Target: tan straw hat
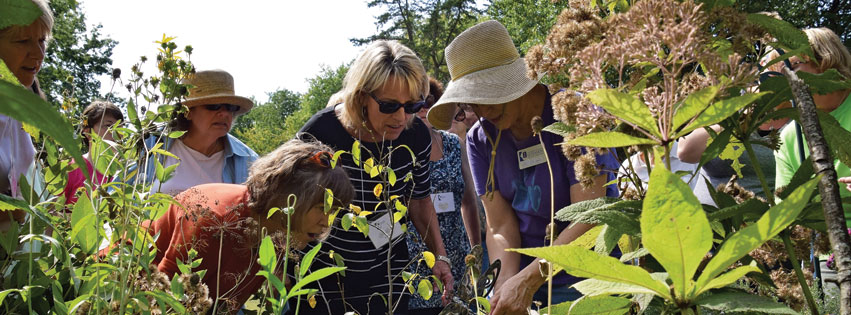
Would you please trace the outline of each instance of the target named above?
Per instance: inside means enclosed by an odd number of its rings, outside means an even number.
[[[451,79],[444,93],[438,101],[429,111],[427,117],[430,123],[438,129],[448,129],[457,110],[456,103],[468,103],[481,105],[502,104],[516,99],[524,95],[539,82],[527,77],[525,60],[521,58],[506,28],[498,22],[491,20],[473,26],[456,37],[445,50],[447,64]]]
[[[234,81],[232,76],[224,70],[217,69],[211,70],[198,71],[193,75],[183,80],[183,84],[189,84],[189,95],[183,104],[190,108],[201,105],[216,104],[230,104],[240,106],[240,109],[233,114],[237,116],[248,112],[254,105],[252,100],[244,97],[235,95],[234,88]]]

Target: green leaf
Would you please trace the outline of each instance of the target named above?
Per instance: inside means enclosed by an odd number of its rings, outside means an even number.
[[[811,49],[807,49],[804,47],[810,47],[807,35],[798,28],[788,22],[774,18],[764,14],[753,13],[747,15],[747,20],[762,27],[770,33],[778,42],[780,47],[787,50],[806,49],[805,52],[808,56],[814,57]]]
[[[171,291],[174,297],[179,300],[183,298],[184,289],[183,285],[179,280],[180,276],[179,274],[175,274],[171,282]]]
[[[845,165],[851,165],[851,132],[843,128],[835,118],[829,114],[822,111],[818,110],[819,121],[823,131],[825,139],[829,147],[834,158],[838,160]],[[807,150],[807,144],[803,150]]]
[[[727,219],[737,215],[740,215],[748,213],[761,215],[769,208],[768,204],[757,199],[753,198],[745,201],[745,202],[730,207],[726,207],[710,213],[707,216],[710,221],[718,221]]]
[[[351,227],[353,223],[354,215],[353,213],[347,213],[342,216],[341,221],[341,226],[342,226],[344,230],[348,231]]]
[[[677,108],[673,118],[673,125],[672,123],[673,130],[678,130],[683,125],[699,114],[710,105],[710,102],[714,99],[718,91],[718,86],[709,86],[693,93],[687,96],[685,100]]]
[[[585,279],[572,286],[585,296],[609,295],[630,294],[655,294],[655,292],[645,287],[641,286],[618,282],[614,282],[595,279]]]
[[[267,270],[260,270],[257,274],[258,276],[262,276],[266,278],[275,288],[278,292],[282,292],[286,289],[284,284],[278,277],[271,273]]]
[[[594,249],[599,254],[608,255],[613,250],[623,233],[612,227],[606,224],[598,236]]]
[[[301,265],[299,271],[300,277],[304,277],[307,271],[310,267],[312,263],[314,258],[320,250],[322,243],[320,242],[313,247],[307,254],[305,254],[301,261]]]
[[[324,199],[324,204],[323,209],[324,213],[328,213],[332,210],[334,198],[333,191],[327,188],[325,188]]]
[[[699,167],[701,167],[713,159],[719,156],[723,151],[726,147],[730,140],[732,135],[732,129],[725,129],[719,134],[713,137],[712,141],[708,144],[706,149],[702,155],[699,163]]]
[[[352,146],[351,154],[355,165],[360,166],[361,157],[360,142],[357,140],[355,140]]]
[[[552,124],[545,127],[541,130],[559,135],[563,137],[567,137],[571,134],[575,132],[576,130],[575,126],[569,125],[562,122],[557,121]]]
[[[811,157],[807,156],[807,157],[801,164],[798,169],[794,173],[792,178],[789,183],[786,187],[779,195],[779,199],[785,199],[799,186],[804,184],[812,178],[814,174],[814,171]]]
[[[519,249],[508,249],[522,254],[542,258],[564,269],[566,273],[579,277],[590,278],[607,281],[624,283],[647,288],[663,298],[670,300],[671,296],[665,283],[653,279],[649,273],[640,267],[624,264],[615,258],[601,255],[589,250],[573,245],[559,245],[559,246]]]
[[[835,69],[827,69],[824,73],[818,74],[809,73],[801,70],[800,74],[796,73],[808,86],[812,94],[828,94],[837,91],[851,88],[851,78],[845,78]]]
[[[332,255],[335,262],[335,263],[338,267],[345,268],[344,260],[343,259],[342,255],[341,255],[337,253],[333,253]],[[340,270],[341,275],[345,277],[346,276],[345,271],[345,269],[341,269],[343,270]]]
[[[43,133],[51,137],[75,160],[76,166],[82,170],[86,178],[90,177],[80,149],[79,141],[73,138],[74,129],[59,112],[48,103],[30,91],[19,85],[13,84],[0,80],[0,105],[0,113],[8,116],[16,120],[36,127]]]
[[[429,251],[423,251],[422,254],[423,258],[425,261],[428,268],[433,268],[433,267],[435,263],[435,258],[434,254]]]
[[[98,245],[98,232],[95,211],[87,194],[82,194],[75,205],[71,215],[72,232],[70,238],[80,245],[81,250],[86,254],[90,254],[94,253]]]
[[[677,134],[674,138],[678,138],[687,135],[692,131],[696,129],[716,124],[725,119],[742,108],[752,103],[767,93],[766,91],[761,93],[750,93],[717,101],[708,107],[694,120],[679,132]]]
[[[659,161],[652,171],[641,217],[642,242],[647,249],[665,269],[668,273],[678,298],[684,298],[692,285],[692,278],[705,254],[709,251],[712,245],[712,232],[707,218],[698,200],[692,192],[689,186],[678,177],[665,168],[663,164]]]
[[[596,132],[584,135],[567,141],[568,144],[576,146],[597,147],[615,148],[635,145],[656,144],[656,141],[649,139],[628,135],[620,132],[610,131],[606,131],[604,132]]]
[[[0,7],[4,8],[0,14],[0,30],[14,25],[23,26],[27,26],[31,24],[42,15],[42,11],[33,1],[27,0],[0,0]]]
[[[324,278],[340,271],[345,270],[345,267],[326,267],[312,272],[302,279],[295,284],[293,286],[290,290],[290,292],[287,296],[288,299],[294,296],[293,293],[297,291],[306,285]]]
[[[267,235],[262,241],[259,251],[259,264],[266,270],[270,272],[274,273],[277,262],[277,257],[275,253],[275,249],[270,236]]]
[[[185,307],[178,301],[173,298],[163,291],[143,291],[142,294],[150,296],[154,298],[158,303],[163,310],[169,307],[173,309],[171,310],[179,314],[186,313]]]
[[[391,167],[387,167],[388,179],[390,186],[395,186],[396,180],[397,182],[397,177],[394,171]]]
[[[775,236],[795,220],[800,212],[806,206],[820,176],[811,180],[797,189],[779,204],[770,209],[756,222],[734,233],[725,241],[712,259],[707,264],[697,282],[697,288],[704,287],[719,274],[723,272],[736,261]]]
[[[638,219],[642,205],[642,201],[632,200],[623,200],[618,198],[608,197],[602,197],[600,198],[574,203],[560,210],[556,214],[555,219],[564,222],[577,222],[591,224],[605,224],[613,227],[617,230],[624,233],[632,235],[636,235],[640,233],[640,228]]]
[[[168,134],[168,138],[175,139],[179,138],[184,135],[187,131],[173,131]]]
[[[572,303],[568,314],[575,315],[596,314],[619,315],[628,313],[631,308],[632,303],[629,299],[621,297],[605,296],[597,296],[582,298]],[[554,305],[554,314],[567,314],[565,313],[556,313]]]
[[[748,273],[753,272],[762,272],[759,268],[755,266],[748,265],[739,267],[725,273],[720,276],[713,279],[705,286],[699,288],[695,295],[698,296],[705,292],[709,290],[720,288],[731,284],[735,282],[743,277]]]
[[[490,304],[486,297],[480,297],[476,296],[476,301],[480,307],[480,309],[484,311],[485,315],[490,313]]]
[[[20,290],[18,289],[9,289],[1,291],[0,292],[0,304],[1,306],[3,301],[7,295],[13,292],[17,292],[20,293]]]
[[[343,153],[347,153],[343,150],[339,150],[335,152],[331,160],[331,168],[335,168],[338,161],[340,157]]]
[[[589,93],[587,97],[591,100],[592,103],[603,108],[616,117],[640,127],[655,136],[662,138],[655,119],[650,112],[649,107],[640,100],[637,96],[625,93],[619,92],[613,89],[598,89]]]
[[[433,292],[433,288],[431,282],[426,279],[421,279],[419,282],[417,289],[417,293],[425,300],[429,300],[431,297]]]
[[[799,313],[791,309],[787,306],[768,297],[737,291],[731,291],[716,293],[700,298],[695,302],[699,306],[724,313],[751,313],[774,314],[785,314],[794,315]]]

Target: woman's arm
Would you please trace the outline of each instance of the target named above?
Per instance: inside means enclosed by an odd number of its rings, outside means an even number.
[[[465,146],[461,144],[461,165],[463,180],[465,184],[461,205],[461,213],[471,247],[477,245],[481,244],[481,231],[479,214],[473,182],[466,153]]]
[[[701,157],[707,146],[710,135],[704,128],[697,128],[688,135],[678,141],[677,156],[680,161],[687,163],[697,163],[700,161]],[[721,132],[723,128],[719,125],[716,124],[709,127],[716,132]]]

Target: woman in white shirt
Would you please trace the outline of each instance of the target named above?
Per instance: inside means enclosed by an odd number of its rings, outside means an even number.
[[[207,70],[197,72],[182,83],[189,85],[189,96],[181,103],[189,108],[189,112],[176,114],[170,125],[171,130],[187,131],[184,135],[177,139],[166,139],[150,138],[146,140],[146,145],[150,148],[158,141],[164,141],[164,148],[179,158],[179,161],[171,157],[159,156],[159,162],[165,167],[179,163],[171,178],[161,182],[155,178],[156,164],[152,158],[147,161],[147,180],[153,183],[152,190],[174,195],[194,186],[207,183],[225,183],[242,184],[247,178],[249,165],[258,157],[256,153],[229,133],[236,116],[246,113],[253,107],[253,102],[247,98],[235,95],[233,77],[224,70]]]
[[[16,80],[23,86],[44,98],[37,81],[36,76],[41,68],[45,55],[47,42],[49,41],[54,19],[46,0],[33,0],[34,4],[41,10],[42,14],[28,25],[12,25],[0,29],[0,57],[5,65],[14,75]],[[0,193],[17,198],[21,198],[18,183],[22,175],[27,175],[33,166],[35,151],[30,135],[24,131],[20,122],[7,116],[0,114]],[[7,226],[10,220],[8,215],[0,215],[0,226]],[[21,211],[12,211],[12,216],[17,220],[23,219],[25,213]]]

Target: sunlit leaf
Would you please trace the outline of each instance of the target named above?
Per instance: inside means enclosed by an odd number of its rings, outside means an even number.
[[[433,292],[433,288],[431,282],[426,279],[421,279],[418,284],[417,293],[425,300],[429,300],[431,297]]]
[[[422,254],[428,268],[433,268],[433,267],[435,263],[435,258],[434,254],[429,251],[424,251]]]
[[[656,144],[656,141],[650,139],[633,136],[614,131],[606,131],[604,132],[596,132],[584,135],[567,141],[568,144],[576,146],[595,147],[601,147],[612,148],[639,145]]]
[[[261,243],[259,251],[259,263],[266,271],[274,272],[277,262],[277,257],[275,253],[275,249],[270,236],[267,235]]]
[[[598,89],[589,93],[587,97],[591,100],[592,103],[603,108],[613,115],[625,121],[632,123],[657,137],[660,137],[660,132],[656,121],[650,112],[649,107],[640,100],[637,96],[620,92],[614,89]]]

